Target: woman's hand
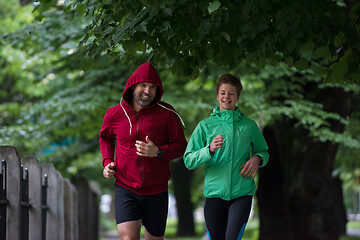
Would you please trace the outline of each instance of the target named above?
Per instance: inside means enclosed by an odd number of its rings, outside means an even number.
[[[214,153],[217,149],[221,148],[223,143],[223,139],[222,135],[217,135],[212,141],[209,147],[210,153]]]
[[[115,166],[114,162],[109,163],[107,166],[106,165],[103,171],[103,175],[104,177],[109,179],[110,177],[114,176],[115,172]]]
[[[259,156],[256,155],[251,158],[244,164],[240,167],[242,170],[240,174],[241,175],[247,178],[253,174],[253,178],[255,178],[256,175],[259,167],[260,160],[261,160]]]

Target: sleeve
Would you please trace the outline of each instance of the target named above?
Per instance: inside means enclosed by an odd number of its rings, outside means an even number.
[[[209,144],[206,143],[206,136],[204,136],[204,132],[201,127],[201,124],[198,124],[191,136],[184,155],[184,163],[187,168],[191,170],[199,167],[203,164],[211,160],[212,158],[210,154],[209,148]]]
[[[252,142],[253,148],[253,154],[259,156],[263,160],[261,167],[265,166],[268,162],[269,158],[268,147],[266,142],[263,136],[261,131],[255,122],[253,122],[253,127],[252,125],[253,131],[253,138]]]
[[[169,143],[165,145],[161,146],[157,146],[159,147],[163,150],[164,154],[163,158],[167,160],[171,160],[179,158],[182,156],[185,150],[187,144],[182,126],[180,119],[177,115],[177,114],[170,112],[169,120],[167,123],[167,134],[169,139]]]
[[[109,122],[109,110],[107,110],[106,114],[105,114],[102,126],[99,133],[99,137],[100,149],[102,156],[102,163],[104,167],[106,166],[110,163],[114,161],[115,138],[115,137],[111,129],[111,126]]]

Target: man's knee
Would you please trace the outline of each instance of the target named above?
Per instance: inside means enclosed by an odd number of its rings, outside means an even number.
[[[141,221],[132,221],[130,222],[126,222],[118,224],[117,225],[117,230],[121,240],[139,240],[140,238]]]
[[[140,234],[138,233],[126,231],[118,231],[119,236],[121,240],[139,240],[140,238]]]
[[[159,237],[151,235],[145,228],[145,240],[163,240],[164,238],[164,236],[161,236]]]

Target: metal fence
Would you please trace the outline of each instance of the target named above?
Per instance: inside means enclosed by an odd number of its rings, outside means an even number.
[[[67,179],[62,178],[61,174],[56,170],[52,164],[39,164],[36,158],[27,156],[20,160],[15,148],[10,146],[0,146],[0,159],[1,163],[0,176],[0,240],[41,240],[97,240],[99,236],[99,190],[91,184],[86,179],[81,179],[74,185]]]

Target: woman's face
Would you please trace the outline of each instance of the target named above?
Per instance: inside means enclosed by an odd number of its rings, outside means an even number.
[[[237,101],[239,100],[239,96],[237,96],[237,91],[236,87],[230,84],[226,83],[225,83],[220,86],[217,96],[217,99],[219,103],[220,110],[235,110],[235,106]]]

